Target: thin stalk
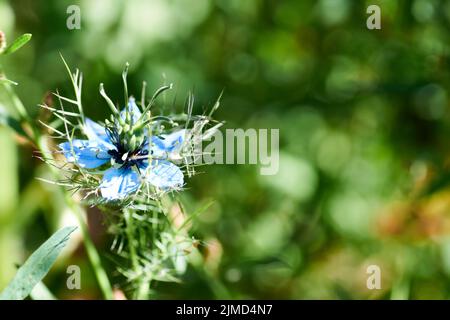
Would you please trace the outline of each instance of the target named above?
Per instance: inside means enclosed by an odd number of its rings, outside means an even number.
[[[139,286],[138,289],[136,293],[136,299],[141,300],[146,300],[148,297],[149,293],[150,281],[145,280],[147,279],[143,279],[139,282]]]
[[[66,202],[72,205],[72,210],[76,215],[77,219],[79,223],[83,238],[83,242],[89,259],[95,274],[101,290],[106,300],[113,300],[113,295],[112,288],[106,273],[102,266],[100,258],[98,253],[89,234],[89,231],[87,225],[84,220],[83,213],[78,206],[74,204],[69,195],[65,193]]]
[[[129,209],[124,209],[124,216],[126,224],[126,232],[130,254],[131,261],[133,270],[140,278],[138,281],[138,287],[134,294],[134,298],[138,300],[142,300],[147,299],[148,295],[149,287],[150,282],[145,279],[140,274],[140,270],[138,256],[134,243],[135,243],[134,229],[132,213]]]
[[[80,208],[66,192],[64,198],[67,205],[75,214],[79,222],[83,238],[83,242],[87,252],[88,258],[92,266],[101,290],[105,299],[113,299],[112,287],[111,286],[108,278],[104,269],[103,269],[99,255],[92,241],[90,236]],[[29,137],[42,154],[52,155],[51,151],[49,150],[45,136],[40,135],[39,130],[32,121],[23,104],[19,98],[7,83],[4,87],[9,95],[13,104],[13,105],[18,112],[21,120],[27,122],[32,131],[32,136]],[[49,166],[51,172],[57,175],[56,168]]]
[[[88,230],[87,224],[84,219],[84,212],[73,200],[70,195],[64,192],[64,199],[67,205],[75,215],[79,223],[85,248],[87,254],[100,288],[105,299],[112,300],[113,296],[112,288],[106,273],[102,266],[100,257],[94,245]],[[45,137],[41,135],[36,143],[40,151],[44,154],[52,154],[48,148]],[[50,166],[51,171],[56,175],[56,168]]]
[[[16,94],[14,92],[10,84],[6,83],[4,83],[4,87],[8,94],[15,108],[19,114],[20,119],[21,121],[25,121],[30,120],[29,116],[23,104]]]

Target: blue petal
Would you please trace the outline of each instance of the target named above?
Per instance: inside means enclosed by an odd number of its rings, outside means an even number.
[[[139,174],[130,168],[126,169],[122,168],[110,168],[104,174],[102,182],[100,186],[100,190],[103,197],[109,200],[117,200],[122,199],[139,189],[140,181]]]
[[[124,108],[121,112],[120,115],[123,120],[126,120],[127,110],[128,109],[129,114],[131,122],[132,125],[136,123],[138,121],[142,114],[135,102],[135,100],[132,96],[131,98],[130,96],[127,109]]]
[[[152,155],[156,157],[165,157],[169,153],[178,151],[183,143],[185,138],[186,133],[186,129],[183,129],[172,133],[168,135],[162,135],[158,137],[156,136],[152,136]]]
[[[95,141],[85,140],[80,140],[76,139],[72,141],[72,146],[69,141],[59,144],[59,147],[62,151],[68,162],[75,163],[80,167],[90,169],[96,168],[110,161],[111,156],[108,153],[108,149],[103,145]]]
[[[152,141],[156,148],[160,149],[165,151],[166,149],[166,147],[164,143],[164,142],[165,141],[160,138],[156,136],[152,136]]]
[[[167,158],[168,154],[163,140],[156,136],[152,136],[151,156],[157,158],[163,159]],[[146,149],[148,149],[148,145],[146,145]]]
[[[184,183],[184,179],[183,174],[180,168],[168,161],[164,160],[154,160],[151,165],[148,169],[147,177],[147,181],[156,187],[165,190],[171,189],[175,189],[181,187]]]
[[[97,123],[88,118],[85,119],[84,131],[89,140],[96,141],[101,144],[102,144],[109,149],[115,149],[114,145],[111,142],[109,137],[106,132],[105,128]]]

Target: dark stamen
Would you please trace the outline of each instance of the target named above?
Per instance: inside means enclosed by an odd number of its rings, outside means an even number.
[[[146,138],[141,144],[141,145],[134,150],[128,150],[125,145],[121,143],[120,136],[116,128],[112,127],[107,127],[106,131],[109,138],[112,143],[116,148],[108,151],[108,153],[116,163],[120,164],[124,168],[129,168],[135,166],[139,169],[144,163],[147,158],[149,151],[146,149],[144,149],[147,144]]]

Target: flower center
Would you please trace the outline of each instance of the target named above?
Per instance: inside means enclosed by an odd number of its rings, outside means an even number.
[[[122,165],[122,167],[128,168],[134,166],[140,167],[147,158],[148,154],[148,150],[146,150],[139,148],[133,151],[126,151],[119,147],[118,146],[117,150],[109,150],[108,153],[116,163]]]
[[[143,147],[146,145],[146,139],[144,138],[142,143],[135,148],[133,142],[130,147],[129,141],[124,141],[116,127],[106,127],[106,131],[112,144],[117,148],[115,149],[108,150],[108,154],[111,156],[115,163],[120,165],[125,168],[128,168],[135,165],[139,169],[144,163],[144,162],[148,157],[149,151]]]

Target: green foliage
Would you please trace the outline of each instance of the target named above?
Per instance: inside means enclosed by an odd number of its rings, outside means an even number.
[[[32,254],[22,266],[18,269],[17,273],[13,279],[0,295],[0,300],[21,300],[26,298],[37,284],[45,277],[56,260],[61,251],[66,245],[71,233],[77,228],[75,227],[65,227],[55,233]]]
[[[7,55],[15,52],[18,50],[28,42],[31,40],[32,36],[31,34],[27,33],[22,35],[17,38],[8,46],[6,48],[1,54]]]
[[[173,106],[177,112],[184,107],[184,94],[194,87],[197,101],[193,114],[202,113],[202,105],[210,106],[220,91],[225,90],[216,117],[226,121],[226,128],[280,128],[280,172],[273,176],[259,176],[258,166],[220,165],[200,169],[204,173],[190,179],[188,191],[181,195],[187,217],[205,202],[214,201],[198,218],[193,231],[200,244],[190,257],[191,264],[179,284],[159,283],[156,298],[325,298],[340,299],[427,298],[446,299],[450,297],[449,219],[450,55],[450,6],[448,1],[265,0],[113,1],[114,5],[102,5],[102,1],[82,1],[82,29],[72,31],[65,29],[66,7],[70,0],[1,1],[0,15],[6,35],[33,29],[33,41],[15,54],[1,57],[5,73],[21,84],[15,88],[32,119],[46,120],[46,111],[35,107],[54,88],[69,99],[66,112],[79,112],[78,98],[71,93],[64,68],[59,61],[59,51],[73,65],[85,71],[83,112],[93,120],[103,120],[110,113],[97,87],[102,81],[115,108],[123,104],[121,73],[124,64],[129,60],[128,95],[139,97],[142,80],[147,81],[151,93],[162,83],[173,83],[178,93],[165,91],[158,100],[168,114]],[[56,222],[67,218],[64,201],[55,200],[55,189],[36,181],[35,176],[51,178],[48,168],[31,159],[32,150],[27,147],[12,148],[9,136],[4,135],[2,147],[14,161],[5,162],[2,177],[17,184],[17,191],[13,193],[9,183],[2,188],[0,207],[0,269],[10,258],[10,254],[20,255],[53,232]],[[91,229],[100,252],[108,252],[112,243],[128,252],[121,228],[116,238],[106,235],[104,219],[95,208],[88,208]],[[366,268],[370,264],[379,264],[383,273],[382,290],[369,291],[365,286]],[[59,280],[63,272],[55,267],[46,283],[56,296],[73,297]],[[382,30],[368,30],[366,7],[370,4],[380,5]],[[101,298],[95,279],[88,271],[86,286],[78,294],[84,298]],[[114,263],[104,263],[112,282],[129,287],[128,277],[115,272]],[[87,264],[88,257],[83,254],[70,257],[71,262]],[[11,103],[0,89],[0,102],[8,108]],[[137,218],[152,219],[141,212]],[[149,237],[149,233],[142,236],[142,244]],[[73,78],[76,88],[80,79]]]

